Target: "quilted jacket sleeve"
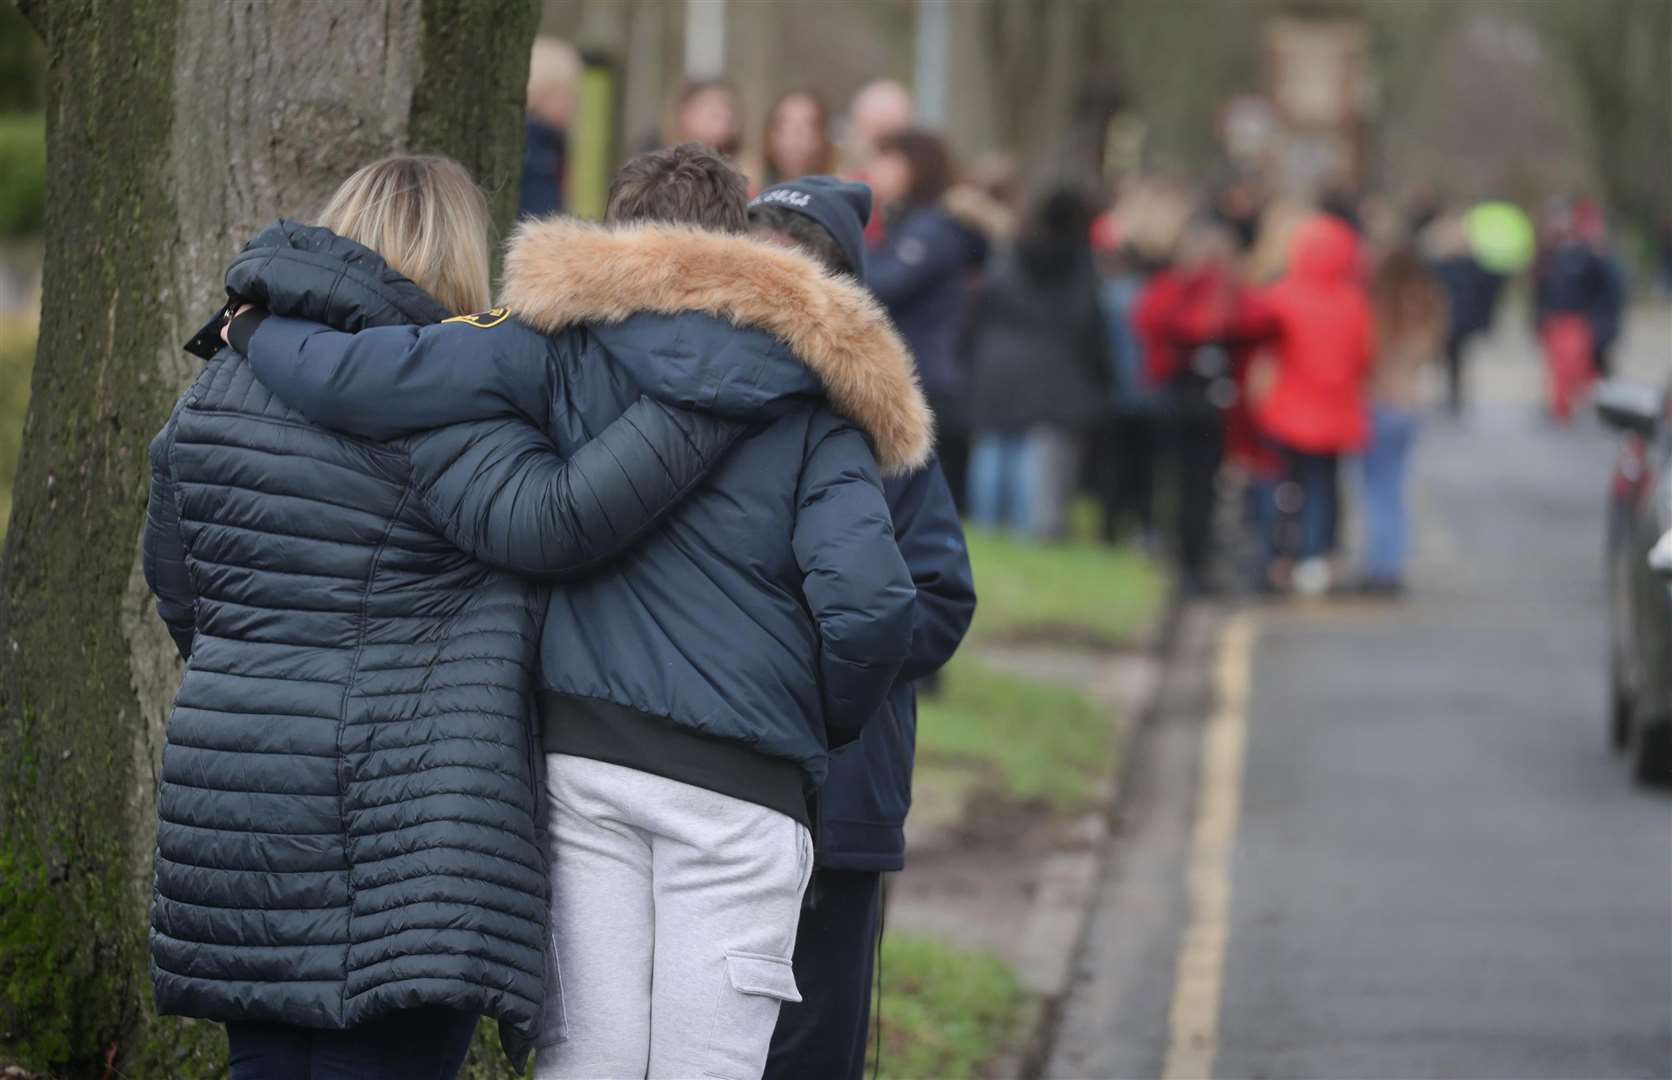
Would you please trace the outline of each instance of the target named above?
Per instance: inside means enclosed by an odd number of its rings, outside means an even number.
[[[176,425],[176,417],[172,417],[150,445],[151,483],[143,541],[143,570],[146,580],[156,599],[158,613],[164,621],[182,659],[190,659],[194,636],[196,595],[189,576],[178,514],[175,480],[170,460]]]
[[[429,515],[452,544],[483,562],[518,573],[562,579],[584,576],[635,544],[712,469],[744,428],[641,399],[566,460],[543,433],[518,417],[459,424],[418,437],[410,451],[419,491]]]
[[[822,410],[813,420],[799,487],[792,543],[803,578],[803,593],[817,624],[820,641],[820,683],[829,745],[833,747],[852,741],[884,701],[911,648],[914,594],[911,576],[897,546],[875,459],[859,430]]]
[[[360,437],[385,440],[418,432],[411,451],[421,497],[437,526],[461,550],[492,565],[527,575],[581,577],[630,547],[657,524],[713,467],[746,426],[676,409],[643,398],[565,460],[549,436],[549,409],[556,393],[552,340],[511,323],[486,329],[463,323],[368,329],[352,335],[295,319],[266,317],[243,343],[258,378],[282,399],[319,424]]]
[[[300,319],[266,316],[241,338],[235,322],[233,342],[248,358],[260,381],[283,401],[322,426],[354,436],[385,441],[443,425],[507,415],[521,415],[543,426],[552,397],[552,374],[543,337],[511,324],[486,330],[461,323],[371,328],[352,335]]]

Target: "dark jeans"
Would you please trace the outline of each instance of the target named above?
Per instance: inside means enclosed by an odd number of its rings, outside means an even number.
[[[1104,423],[1097,432],[1092,449],[1092,483],[1101,504],[1103,539],[1110,544],[1118,540],[1124,518],[1130,517],[1142,534],[1149,535],[1155,529],[1154,498],[1159,436],[1159,419],[1154,413],[1124,413]]]
[[[881,916],[881,874],[874,872],[816,869],[809,890],[817,902],[802,913],[793,957],[796,980],[803,999],[800,1004],[783,1003],[762,1080],[860,1080],[864,1074],[872,982]]]
[[[271,1023],[239,1022],[228,1023],[231,1080],[453,1080],[469,1050],[478,1019],[475,1015],[440,1007],[425,1007],[395,1012],[348,1030],[326,1030]]]
[[[1215,549],[1214,524],[1218,474],[1223,461],[1224,421],[1217,409],[1182,409],[1170,419],[1169,432],[1175,490],[1176,540],[1180,566],[1187,584],[1199,585],[1205,582]]]
[[[1465,406],[1465,370],[1470,335],[1453,333],[1448,336],[1445,347],[1445,358],[1447,389],[1447,405],[1449,412],[1455,415],[1460,414]]]
[[[1274,520],[1281,535],[1273,545],[1275,552],[1297,559],[1322,558],[1332,555],[1338,547],[1339,515],[1339,455],[1318,454],[1283,448],[1287,474],[1277,493],[1278,513]]]
[[[961,515],[967,514],[968,498],[968,472],[971,447],[971,433],[967,430],[939,422],[936,433],[936,454],[939,465],[950,489],[955,506]]]

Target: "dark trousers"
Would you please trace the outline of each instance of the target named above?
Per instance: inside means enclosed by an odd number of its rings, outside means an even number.
[[[949,487],[954,503],[960,515],[966,514],[968,505],[968,476],[971,447],[971,434],[966,430],[941,424],[936,433],[936,455],[940,467]]]
[[[1452,333],[1448,336],[1445,348],[1445,357],[1447,388],[1447,408],[1453,415],[1460,414],[1465,406],[1465,368],[1469,335]]]
[[[1296,559],[1323,558],[1333,555],[1339,546],[1339,455],[1318,454],[1283,448],[1287,474],[1276,496],[1279,510],[1276,521],[1282,536],[1273,546],[1277,552]]]
[[[231,1080],[453,1080],[468,1053],[478,1019],[475,1015],[440,1007],[426,1007],[396,1012],[347,1030],[321,1030],[274,1023],[236,1022],[228,1024]]]
[[[1175,489],[1176,541],[1180,566],[1187,585],[1200,585],[1205,582],[1214,552],[1214,519],[1217,491],[1217,478],[1223,460],[1224,422],[1218,410],[1184,409],[1174,415],[1168,428]]]
[[[1154,511],[1155,476],[1159,441],[1157,415],[1149,413],[1124,413],[1106,422],[1097,431],[1091,455],[1092,485],[1098,496],[1102,512],[1102,535],[1106,543],[1118,540],[1124,518],[1130,517],[1142,534],[1151,534],[1155,528]]]
[[[874,872],[816,869],[809,889],[817,901],[802,913],[793,957],[795,977],[803,999],[799,1004],[782,1004],[763,1080],[861,1080],[864,1074],[872,982],[881,918],[881,874]]]

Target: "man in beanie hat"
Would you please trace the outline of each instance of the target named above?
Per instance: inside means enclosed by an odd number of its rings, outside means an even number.
[[[949,488],[936,462],[920,470],[883,481],[897,543],[916,587],[911,649],[884,710],[866,726],[858,742],[833,754],[818,806],[814,875],[795,943],[794,966],[803,1001],[782,1006],[765,1074],[769,1078],[862,1078],[873,967],[881,930],[881,874],[903,869],[903,824],[909,805],[916,722],[915,681],[931,675],[950,659],[967,629],[975,607],[973,582],[962,531]],[[750,231],[803,251],[838,276],[864,277],[864,228],[871,209],[871,191],[863,184],[815,175],[766,188],[749,207]]]

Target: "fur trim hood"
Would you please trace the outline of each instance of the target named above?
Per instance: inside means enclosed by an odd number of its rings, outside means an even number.
[[[618,323],[640,312],[667,315],[695,312],[726,319],[734,325],[763,331],[780,340],[820,381],[833,408],[862,428],[872,439],[880,467],[893,475],[925,465],[932,451],[933,422],[910,355],[881,308],[861,286],[824,273],[810,258],[767,242],[673,225],[647,224],[610,228],[565,218],[550,218],[523,223],[513,235],[507,252],[502,304],[527,325],[547,334],[589,323]]]

